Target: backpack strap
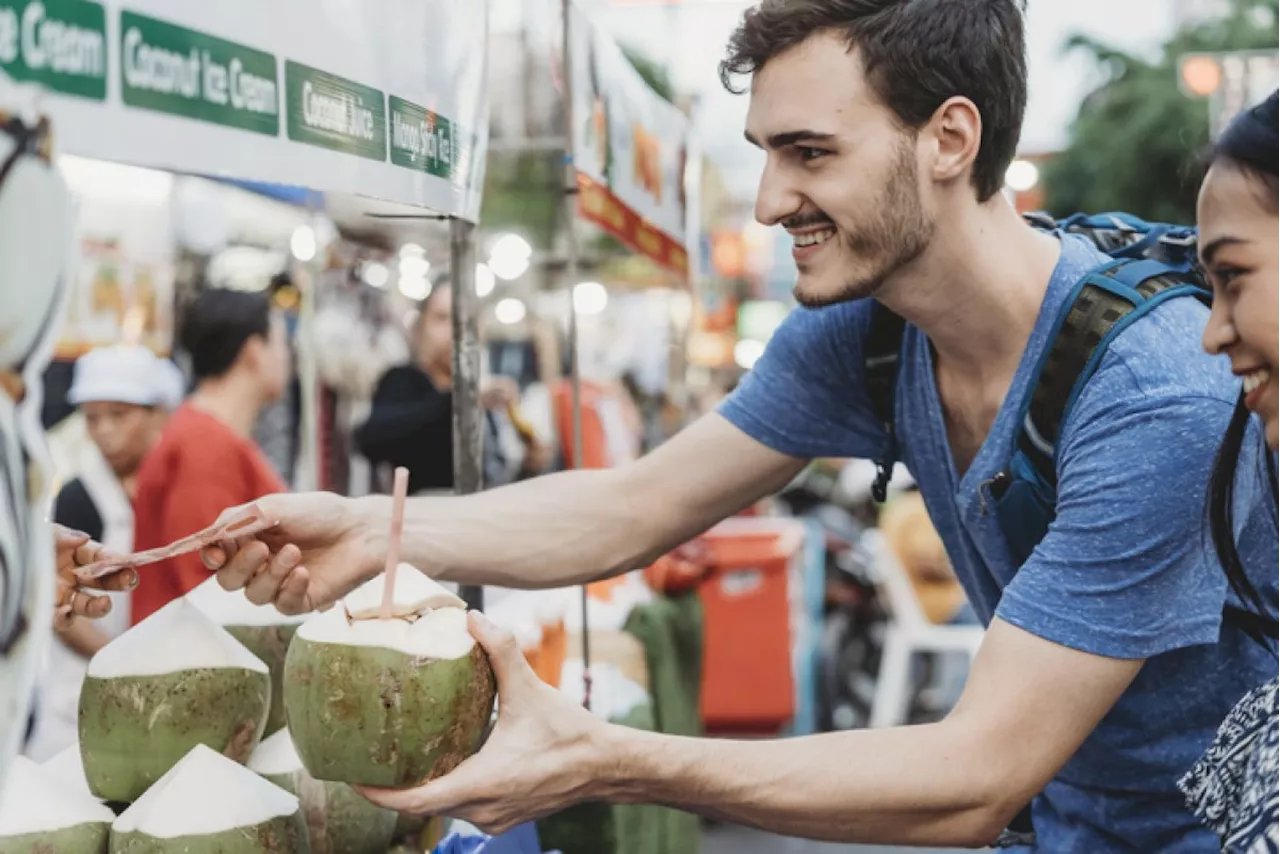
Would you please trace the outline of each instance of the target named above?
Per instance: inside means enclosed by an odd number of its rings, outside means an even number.
[[[1109,343],[1133,322],[1168,299],[1188,295],[1207,301],[1209,293],[1198,274],[1146,258],[1133,260],[1122,258],[1106,262],[1081,279],[1061,311],[1051,334],[1054,338],[1029,382],[1030,393],[1024,401],[1018,447],[1048,485],[1056,491],[1056,454],[1062,426],[1070,409],[1099,364]]]
[[[888,438],[882,454],[874,461],[878,472],[872,486],[872,496],[878,503],[887,499],[887,490],[899,453],[895,422],[895,395],[901,359],[901,348],[905,327],[905,319],[873,300],[869,332],[864,341],[864,365],[866,386],[874,414],[886,432]]]

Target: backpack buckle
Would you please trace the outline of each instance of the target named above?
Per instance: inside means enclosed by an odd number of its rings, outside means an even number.
[[[877,472],[876,476],[871,486],[871,493],[874,500],[878,503],[883,504],[887,499],[887,492],[889,483],[891,479],[892,463],[886,463],[879,461],[875,463]]]

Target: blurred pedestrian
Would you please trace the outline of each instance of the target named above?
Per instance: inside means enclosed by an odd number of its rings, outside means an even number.
[[[267,494],[286,491],[286,485],[250,437],[262,409],[280,398],[289,380],[290,357],[283,320],[262,294],[215,289],[202,292],[185,310],[179,344],[189,357],[195,386],[190,398],[176,411],[137,475],[135,551],[165,545],[212,523],[226,504],[242,504]],[[131,600],[134,624],[210,577],[197,555],[184,555],[146,568]]]
[[[112,552],[126,554],[133,551],[134,519],[131,501],[136,490],[136,476],[147,453],[155,446],[171,411],[182,402],[182,376],[173,363],[158,357],[145,347],[123,345],[95,349],[77,359],[67,400],[81,411],[93,447],[84,455],[78,476],[65,484],[54,501],[54,522],[83,534]],[[37,761],[43,761],[75,742],[79,692],[89,658],[130,625],[129,592],[123,591],[103,594],[110,599],[110,611],[97,620],[58,620],[37,696],[35,726],[25,752]]]

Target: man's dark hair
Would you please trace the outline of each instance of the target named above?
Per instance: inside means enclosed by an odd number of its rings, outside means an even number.
[[[245,344],[255,335],[265,339],[270,333],[270,305],[264,294],[220,289],[210,289],[203,292],[189,304],[184,314],[180,345],[190,355],[193,378],[196,382],[225,375],[237,360]]]
[[[963,96],[975,103],[982,120],[981,139],[973,170],[973,181],[979,201],[986,201],[1002,189],[1005,172],[1016,151],[1027,98],[1026,63],[1023,26],[1023,5],[1019,0],[764,0],[748,11],[729,40],[727,56],[720,65],[721,81],[733,93],[745,91],[733,84],[734,75],[755,74],[772,58],[821,32],[836,32],[859,54],[870,88],[907,129],[917,129],[927,122],[943,102],[952,96]]]

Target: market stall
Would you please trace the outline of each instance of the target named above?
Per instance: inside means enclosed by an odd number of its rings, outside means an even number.
[[[29,395],[54,344],[47,331],[71,304],[68,350],[123,337],[165,350],[171,338],[170,259],[153,246],[181,216],[132,223],[141,235],[81,256],[89,284],[70,287],[71,261],[61,253],[75,215],[60,176],[86,164],[120,164],[116,177],[135,197],[163,188],[164,204],[185,204],[172,188],[190,180],[287,192],[300,221],[290,238],[296,288],[302,411],[301,485],[315,485],[318,471],[316,290],[331,225],[323,200],[345,196],[376,219],[448,221],[455,311],[455,461],[460,492],[479,489],[480,417],[475,397],[480,361],[474,281],[475,243],[488,131],[485,4],[458,4],[442,0],[285,0],[267,5],[246,0],[187,5],[155,0],[5,0],[0,3],[0,107],[6,189],[3,245],[19,278],[37,297],[24,307],[11,278],[4,281],[6,319],[19,321],[4,360],[0,408],[6,480],[0,523],[3,672],[15,692],[2,706],[3,757],[24,797],[80,799],[43,826],[38,820],[19,836],[75,831],[75,850],[97,850],[109,833],[141,836],[162,848],[232,832],[266,850],[299,850],[354,820],[338,791],[293,778],[295,799],[263,778],[298,770],[287,755],[259,756],[272,691],[280,691],[282,650],[296,626],[269,620],[242,601],[237,613],[198,597],[181,599],[125,635],[87,680],[101,701],[81,706],[81,744],[49,768],[9,764],[48,631],[51,596],[44,518],[48,495],[36,486],[49,472],[33,427],[39,395]],[[134,692],[127,720],[106,720],[117,689]],[[395,816],[354,850],[387,850]],[[102,190],[102,169],[90,165],[83,191]],[[149,720],[145,739],[127,721]],[[472,605],[480,605],[481,591],[462,590]],[[105,216],[130,217],[127,207]],[[252,757],[267,765],[246,769]]]

